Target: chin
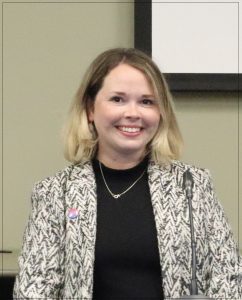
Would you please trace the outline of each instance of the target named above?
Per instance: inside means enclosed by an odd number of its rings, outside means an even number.
[[[122,148],[121,151],[127,154],[133,154],[144,153],[146,149],[143,145],[137,145],[139,146],[127,147],[120,147]],[[143,148],[143,152],[142,150]]]

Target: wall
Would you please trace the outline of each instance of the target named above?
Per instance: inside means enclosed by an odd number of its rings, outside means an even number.
[[[241,207],[241,182],[240,180],[242,172],[241,164],[239,165],[241,158],[241,139],[239,134],[242,128],[241,117],[242,111],[241,100],[238,99],[238,93],[184,93],[175,95],[176,110],[185,141],[185,146],[183,160],[192,164],[207,168],[211,171],[217,195],[225,210],[236,238],[242,240],[242,233],[240,220],[242,216]]]
[[[121,46],[125,47],[134,45],[133,31],[133,3],[4,3],[3,12],[3,150],[3,244],[5,249],[20,249],[24,227],[29,213],[30,203],[30,194],[34,182],[54,173],[69,163],[63,160],[60,136],[60,131],[63,124],[71,101],[77,89],[83,74],[91,61],[96,55],[107,48]]]
[[[62,148],[60,138],[60,130],[65,119],[69,105],[87,66],[98,53],[108,48],[120,46],[129,47],[134,45],[133,10],[133,4],[122,1],[114,1],[107,3],[65,3],[4,3],[3,8],[3,124],[3,199],[2,203],[3,219],[3,248],[19,251],[21,244],[23,232],[30,209],[30,194],[34,182],[52,174],[67,165],[62,156]],[[238,150],[238,99],[236,94],[187,94],[175,94],[175,99],[177,114],[186,143],[184,160],[210,169],[214,178],[217,192],[231,223],[234,233],[238,238]]]

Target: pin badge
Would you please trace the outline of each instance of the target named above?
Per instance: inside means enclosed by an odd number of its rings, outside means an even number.
[[[73,220],[77,218],[78,216],[78,210],[74,208],[70,208],[68,211],[68,218],[71,220]]]

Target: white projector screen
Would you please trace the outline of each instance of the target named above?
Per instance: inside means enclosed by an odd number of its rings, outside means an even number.
[[[156,1],[146,0],[146,1],[135,1],[135,47],[144,51],[151,55],[161,69],[166,75],[172,90],[177,91],[193,90],[196,91],[241,91],[242,86],[240,73],[242,61],[239,57],[240,51],[240,42],[242,34],[241,22],[239,20],[242,3],[231,1],[222,2],[194,1]]]
[[[212,2],[208,3],[194,2],[190,3],[158,2],[152,2],[152,56],[160,66],[164,73],[238,73],[239,62],[238,57],[238,3],[216,3]]]

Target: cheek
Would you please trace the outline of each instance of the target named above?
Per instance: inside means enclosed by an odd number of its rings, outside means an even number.
[[[153,135],[155,136],[156,134],[159,130],[161,121],[161,117],[159,116],[154,116],[152,126],[151,124]]]
[[[149,120],[150,124],[154,127],[158,127],[161,121],[161,116],[159,112],[158,111],[154,111],[151,115],[150,113]]]

